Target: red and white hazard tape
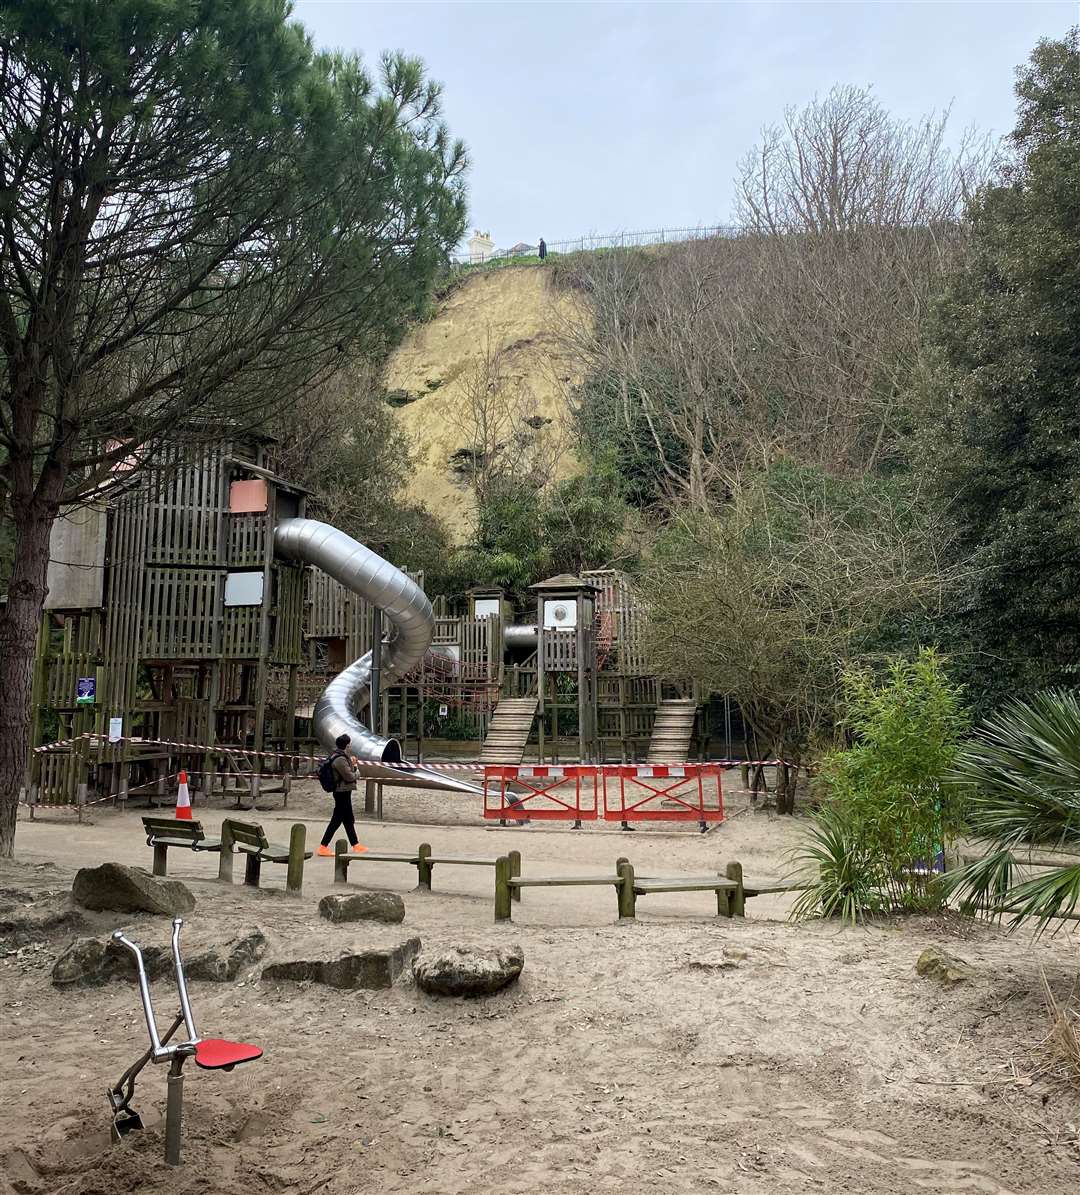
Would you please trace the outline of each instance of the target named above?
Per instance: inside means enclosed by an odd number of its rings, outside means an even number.
[[[774,767],[786,762],[778,759],[755,760],[715,759],[664,764],[586,764],[546,765],[536,764],[508,765],[487,764],[479,760],[454,762],[408,763],[386,763],[381,766],[407,771],[420,767],[444,771],[475,771],[482,768],[501,768],[517,769],[520,775],[541,778],[565,774],[567,769],[583,767],[594,768],[634,768],[638,776],[659,778],[678,777],[680,770],[704,767]],[[314,753],[301,755],[253,748],[241,748],[167,740],[146,739],[134,736],[112,741],[100,735],[85,733],[74,738],[43,745],[33,749],[36,755],[60,751],[82,741],[88,741],[96,745],[117,748],[125,745],[165,747],[182,752],[253,757],[311,764],[314,772],[318,758]]]

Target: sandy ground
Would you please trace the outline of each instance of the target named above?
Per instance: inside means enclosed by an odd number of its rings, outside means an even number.
[[[439,1002],[405,983],[385,992],[342,992],[315,985],[262,983],[257,969],[234,984],[191,984],[202,1033],[259,1042],[266,1057],[230,1074],[188,1071],[184,1167],[169,1171],[161,1161],[165,1076],[159,1068],[145,1074],[138,1091],[148,1130],[110,1148],[105,1089],[146,1044],[135,988],[119,980],[103,988],[58,992],[48,974],[71,932],[5,952],[0,960],[3,1042],[0,1190],[5,1195],[111,1195],[142,1190],[168,1193],[539,1192],[651,1191],[786,1195],[811,1191],[883,1194],[918,1191],[1074,1195],[1080,1188],[1080,1097],[1046,1068],[1040,969],[1063,994],[1077,979],[1077,935],[1033,940],[953,918],[904,920],[860,929],[786,924],[784,897],[751,901],[749,919],[717,921],[707,893],[643,898],[637,923],[616,924],[614,892],[601,888],[527,890],[511,925],[494,925],[490,870],[437,867],[433,894],[414,894],[409,866],[368,863],[351,868],[350,885],[398,890],[408,906],[404,927],[331,926],[316,916],[316,900],[332,888],[332,863],[311,860],[300,899],[283,894],[284,868],[273,867],[262,892],[216,883],[216,858],[172,853],[169,872],[189,884],[199,903],[187,922],[191,948],[257,925],[271,938],[270,958],[304,957],[419,935],[426,950],[453,943],[522,942],[527,962],[519,984],[491,1000]],[[387,794],[388,823],[362,825],[362,836],[373,848],[412,849],[421,839],[450,852],[522,850],[525,872],[605,870],[625,853],[641,872],[701,871],[737,857],[752,880],[778,877],[801,824],[732,805],[732,819],[713,832],[593,829],[486,830],[469,798],[400,792]],[[62,892],[78,865],[111,859],[150,865],[137,813],[96,810],[81,828],[59,812],[19,825],[19,862],[0,867],[0,887]],[[933,943],[972,963],[977,977],[950,990],[915,975],[914,960]],[[309,788],[259,817],[274,839],[299,817],[317,839],[326,801]],[[136,940],[166,942],[165,919],[127,918]],[[87,932],[104,933],[120,921],[90,914]],[[172,1010],[171,988],[158,983],[159,1020]],[[209,830],[223,817],[218,809],[196,811]]]

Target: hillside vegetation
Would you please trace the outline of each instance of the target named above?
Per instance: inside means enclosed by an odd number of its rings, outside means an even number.
[[[567,395],[581,380],[581,362],[571,354],[559,330],[569,321],[589,316],[574,295],[551,288],[547,270],[525,266],[477,273],[465,279],[447,297],[431,319],[414,327],[389,359],[385,382],[396,419],[411,444],[415,470],[405,487],[408,498],[442,517],[455,544],[471,541],[476,529],[473,476],[500,458],[501,467],[533,475],[540,473],[544,482],[566,478],[581,470],[570,437]]]

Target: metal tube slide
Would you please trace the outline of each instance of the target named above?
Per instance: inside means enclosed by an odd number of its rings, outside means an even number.
[[[389,687],[421,663],[435,633],[432,606],[419,586],[383,558],[334,527],[313,519],[283,519],[274,530],[275,550],[285,558],[317,566],[346,588],[382,610],[393,625],[395,632],[382,656],[382,684]],[[335,677],[317,700],[312,723],[317,738],[329,750],[334,748],[336,738],[345,733],[351,738],[350,752],[358,757],[360,777],[400,785],[482,795],[481,788],[402,761],[400,742],[371,733],[354,712],[369,702],[372,656],[370,651]]]
[[[510,624],[503,627],[504,646],[508,649],[522,651],[535,650],[538,644],[538,628],[536,624]]]

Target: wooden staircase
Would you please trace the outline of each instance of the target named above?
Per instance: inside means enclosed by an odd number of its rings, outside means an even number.
[[[686,763],[690,751],[698,705],[694,699],[668,699],[660,702],[656,710],[647,759],[647,763]]]
[[[479,759],[481,763],[512,765],[521,764],[537,711],[539,702],[537,696],[517,698],[504,698],[500,700],[492,714],[488,731],[481,749]]]

